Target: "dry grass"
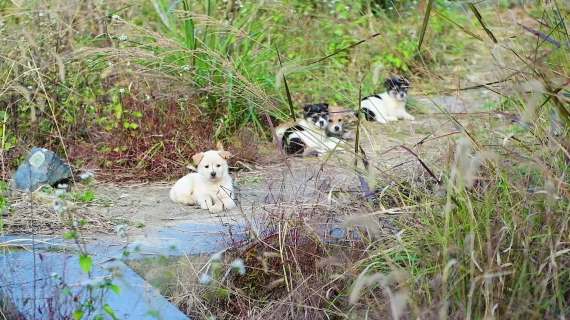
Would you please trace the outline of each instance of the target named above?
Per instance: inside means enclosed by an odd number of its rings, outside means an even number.
[[[24,234],[28,235],[32,234],[43,235],[61,235],[66,232],[71,231],[87,231],[93,234],[107,234],[114,233],[114,224],[103,214],[98,210],[91,210],[88,204],[84,204],[60,199],[53,195],[38,191],[32,194],[16,193],[8,199],[10,204],[6,210],[2,218],[3,226],[3,232],[10,234]]]

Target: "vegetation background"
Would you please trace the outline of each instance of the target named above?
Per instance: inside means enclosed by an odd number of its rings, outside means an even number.
[[[515,115],[506,138],[476,128],[466,129],[446,167],[441,192],[434,192],[432,186],[397,184],[392,207],[414,208],[414,214],[403,214],[392,222],[406,229],[406,233],[374,237],[367,231],[356,241],[334,247],[312,237],[302,238],[302,218],[287,223],[295,225],[277,246],[291,256],[287,261],[275,262],[273,272],[254,270],[243,277],[218,279],[217,287],[199,290],[185,282],[173,289],[171,299],[196,317],[243,318],[281,317],[290,319],[467,318],[500,318],[563,319],[570,314],[569,148],[568,129],[569,120],[570,44],[567,22],[570,7],[566,1],[483,1],[478,3],[436,0],[408,1],[374,0],[196,1],[184,0],[112,1],[0,0],[0,99],[1,177],[5,182],[32,146],[42,145],[60,153],[77,168],[95,168],[99,179],[113,182],[170,179],[184,174],[189,156],[222,140],[235,155],[236,164],[269,161],[271,126],[290,118],[290,110],[309,102],[328,101],[356,111],[359,91],[365,95],[379,92],[383,78],[396,72],[412,80],[414,96],[438,96],[460,92],[460,79],[478,80],[476,74],[488,72],[507,72],[498,102],[483,106],[490,112]],[[255,265],[257,260],[243,255],[245,262]],[[2,195],[0,206],[7,207],[9,200]],[[322,266],[322,259],[334,259],[334,263]],[[411,98],[415,113],[423,111]],[[492,82],[480,86],[493,91]],[[266,247],[254,250],[259,256]]]

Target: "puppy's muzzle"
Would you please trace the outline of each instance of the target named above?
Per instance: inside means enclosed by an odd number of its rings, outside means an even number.
[[[341,130],[340,126],[335,126],[334,129],[335,132],[339,132]]]
[[[215,178],[216,176],[216,172],[212,171],[210,174],[211,178]]]
[[[321,127],[325,125],[325,123],[322,119],[321,121],[320,119],[319,124]]]

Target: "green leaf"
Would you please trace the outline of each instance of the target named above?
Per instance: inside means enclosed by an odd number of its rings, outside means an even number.
[[[93,264],[93,261],[91,256],[85,254],[81,254],[79,260],[80,266],[82,270],[86,273],[87,273],[91,272]]]
[[[73,314],[73,319],[76,320],[81,320],[83,318],[84,314],[85,313],[81,310],[76,310]]]
[[[63,239],[69,240],[78,238],[78,236],[77,232],[73,231],[67,231],[69,232],[65,232],[63,236],[65,238]]]
[[[118,319],[118,318],[115,314],[114,310],[107,304],[106,303],[103,307],[103,310],[114,320]]]
[[[109,286],[110,290],[114,292],[115,294],[119,295],[121,291],[121,288],[120,287],[116,285],[111,283],[110,285],[109,283]]]
[[[95,199],[95,195],[93,191],[89,190],[86,191],[79,195],[78,200],[85,203],[93,201]]]

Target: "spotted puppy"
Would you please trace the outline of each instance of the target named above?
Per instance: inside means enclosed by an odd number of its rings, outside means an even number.
[[[416,119],[406,111],[405,107],[407,99],[407,93],[411,83],[406,78],[399,76],[394,76],[385,80],[384,84],[386,92],[366,97],[361,101],[361,107],[365,117],[369,121],[376,121],[383,124],[392,121],[397,121],[398,119],[413,120]]]
[[[326,130],[328,124],[329,114],[329,105],[326,103],[313,104],[305,105],[303,111],[303,119],[300,119],[293,123],[289,122],[281,125],[276,128],[276,134],[281,143],[283,149],[287,154],[296,155],[301,155],[305,156],[315,154],[319,155],[336,148],[340,140],[334,137],[327,137]]]

